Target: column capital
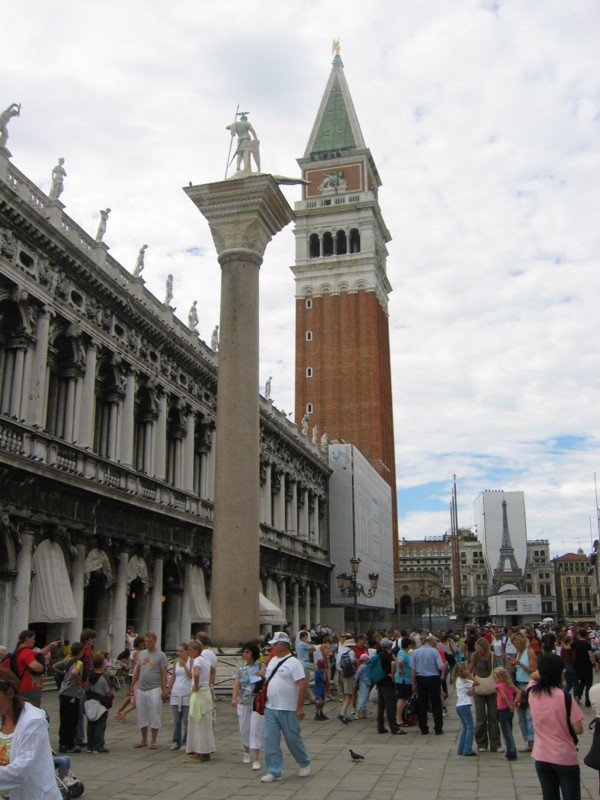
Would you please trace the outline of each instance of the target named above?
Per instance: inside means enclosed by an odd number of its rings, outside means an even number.
[[[273,236],[294,219],[294,214],[273,176],[268,174],[258,174],[244,178],[183,188],[186,193],[208,221],[220,263],[236,257],[255,262],[260,266],[267,245]]]

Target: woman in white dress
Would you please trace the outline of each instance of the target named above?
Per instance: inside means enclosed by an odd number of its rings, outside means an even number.
[[[252,770],[260,770],[260,750],[262,745],[264,717],[253,710],[253,703],[255,696],[255,687],[261,684],[264,677],[258,660],[260,656],[260,649],[255,642],[250,641],[242,646],[242,654],[245,664],[238,667],[234,673],[233,678],[234,679],[231,705],[237,710],[240,738],[244,749],[243,764],[252,764]]]
[[[215,752],[215,745],[213,725],[213,701],[209,686],[210,672],[211,667],[209,661],[201,655],[202,651],[202,644],[198,641],[192,641],[189,646],[189,653],[193,660],[192,683],[188,722],[186,752],[188,756],[183,763],[196,763],[211,760],[211,754]]]

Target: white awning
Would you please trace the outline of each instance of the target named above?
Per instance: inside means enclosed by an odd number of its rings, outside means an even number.
[[[284,616],[282,610],[261,593],[259,593],[260,624],[285,624],[287,621]]]
[[[32,563],[32,570],[34,574],[31,583],[31,596],[29,618],[30,622],[45,623],[56,623],[69,622],[75,619],[77,615],[70,582],[61,546],[47,538],[40,543],[33,554]]]
[[[128,587],[134,580],[138,579],[143,583],[146,591],[150,584],[148,570],[145,560],[136,554],[129,559],[127,567],[127,581]]]
[[[211,619],[210,605],[206,595],[204,575],[203,570],[199,567],[194,565],[191,570],[190,591],[190,607],[191,621],[198,623],[209,623]]]
[[[108,587],[114,583],[111,564],[107,554],[98,548],[93,548],[88,554],[85,560],[84,564],[85,584],[88,585],[91,573],[99,571],[102,572],[105,578],[105,586]]]
[[[279,594],[276,582],[271,578],[267,578],[266,583],[266,593],[266,598],[278,608],[280,609],[281,605],[280,601]]]

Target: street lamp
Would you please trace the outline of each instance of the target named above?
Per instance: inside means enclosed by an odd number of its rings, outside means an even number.
[[[365,588],[362,583],[358,582],[358,573],[361,561],[358,557],[354,557],[350,559],[351,573],[343,572],[339,573],[336,577],[337,585],[340,592],[343,597],[353,597],[354,605],[354,624],[355,632],[358,633],[358,596],[361,595],[367,598],[371,598],[375,596],[378,587],[379,573],[369,573],[368,576],[370,584],[368,588]]]

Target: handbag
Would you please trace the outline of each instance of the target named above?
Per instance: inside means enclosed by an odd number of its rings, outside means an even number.
[[[85,715],[89,721],[93,722],[99,720],[100,718],[107,710],[97,699],[89,699],[84,702],[84,709]]]
[[[496,693],[496,683],[494,678],[491,674],[488,676],[476,676],[479,683],[473,686],[473,693],[479,695],[484,696],[491,695]]]
[[[583,759],[585,765],[593,769],[600,771],[600,717],[595,717],[589,724],[589,729],[593,731],[593,737],[590,749]]]
[[[263,716],[265,710],[267,695],[268,684],[282,664],[293,656],[290,655],[280,661],[269,676],[263,683],[258,693],[254,695],[253,704],[253,710],[260,715]]]

